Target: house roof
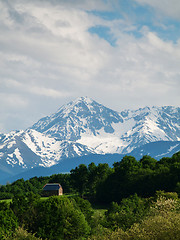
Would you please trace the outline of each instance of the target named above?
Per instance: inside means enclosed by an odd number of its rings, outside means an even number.
[[[43,190],[49,191],[53,190],[51,191],[55,190],[59,190],[61,187],[62,186],[58,183],[54,183],[50,184],[46,184],[43,188]]]

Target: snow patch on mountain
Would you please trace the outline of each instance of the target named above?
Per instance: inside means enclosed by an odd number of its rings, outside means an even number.
[[[121,138],[115,137],[107,137],[89,136],[82,136],[80,140],[77,140],[77,142],[82,143],[80,144],[86,145],[92,148],[95,152],[99,154],[114,153],[120,153],[125,146],[122,140],[119,139]]]
[[[20,152],[18,148],[16,148],[14,152],[14,153],[16,157],[19,161],[19,165],[22,165],[23,167],[24,163],[24,162]]]

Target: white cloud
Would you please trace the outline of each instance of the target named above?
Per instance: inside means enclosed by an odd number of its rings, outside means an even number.
[[[34,86],[35,87],[31,87],[31,88],[27,90],[30,92],[34,94],[40,95],[48,97],[57,98],[61,98],[69,95],[71,94],[67,92],[63,92],[62,90],[62,92],[49,88],[45,88]]]
[[[0,97],[1,107],[2,109],[10,106],[11,107],[14,109],[18,109],[16,110],[27,107],[28,103],[26,99],[24,98],[23,98],[17,94],[13,93],[0,93]]]
[[[146,26],[142,28],[143,37],[137,38],[130,32],[137,30],[137,26],[127,19],[105,20],[86,11],[95,9],[106,10],[112,8],[109,0],[106,5],[103,1],[99,1],[97,6],[95,6],[96,1],[81,1],[46,1],[42,5],[40,1],[9,1],[9,5],[0,0],[2,12],[0,15],[0,29],[2,33],[0,36],[0,75],[1,93],[0,98],[4,106],[1,113],[6,109],[6,113],[14,114],[13,108],[15,107],[21,116],[28,116],[38,120],[38,118],[50,113],[50,109],[55,110],[67,101],[79,96],[86,95],[91,97],[113,108],[114,107],[118,110],[122,109],[147,105],[176,105],[179,101],[179,94],[177,90],[179,88],[180,64],[180,41],[174,42],[162,40],[155,32],[151,32]],[[89,27],[100,25],[109,27],[115,38],[117,38],[116,46],[112,47],[106,40],[88,32]],[[25,120],[23,127],[28,127],[29,121]],[[16,119],[17,123],[18,125],[19,118]],[[145,0],[140,2],[145,4]],[[7,95],[7,101],[4,100]]]
[[[25,93],[25,92],[34,94],[36,95],[49,97],[54,98],[61,98],[67,96],[71,95],[70,94],[69,92],[62,91],[58,91],[54,89],[50,88],[46,88],[41,86],[33,85],[30,83],[27,84],[21,83],[15,80],[11,79],[7,79],[3,81],[0,81],[8,88],[14,89],[14,91],[19,91]],[[11,103],[24,106],[24,103],[23,101],[19,101],[18,97],[14,102],[13,98],[10,98],[9,101]],[[23,102],[23,104],[21,103],[22,102]]]

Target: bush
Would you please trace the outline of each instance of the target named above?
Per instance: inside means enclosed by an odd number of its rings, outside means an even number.
[[[148,214],[142,221],[138,223],[134,223],[130,228],[125,231],[117,228],[114,232],[108,231],[102,236],[94,236],[90,239],[97,240],[111,240],[115,239],[122,240],[168,240],[175,240],[180,239],[180,204],[178,199],[173,199],[175,198],[171,196],[176,196],[172,193],[162,193],[164,194],[157,193],[158,197],[156,201],[152,203],[152,205]],[[120,207],[116,204],[113,203],[115,211]]]
[[[35,235],[31,233],[29,233],[25,230],[22,228],[18,228],[14,231],[16,232],[13,234],[13,240],[43,240],[40,238],[35,237]],[[7,240],[12,240],[12,237],[8,237],[8,238],[5,239]]]
[[[109,227],[114,230],[114,229],[121,228],[124,230],[127,230],[125,229],[130,228],[133,223],[140,222],[147,213],[148,209],[149,211],[149,207],[148,205],[144,199],[142,199],[135,194],[136,195],[129,197],[131,198],[123,199],[122,201],[120,205],[119,205],[116,203],[112,203],[111,207],[110,208],[106,214],[107,227]]]
[[[128,232],[129,238],[127,239],[133,239],[152,240],[150,239],[157,240],[175,240],[180,239],[180,214],[178,213],[168,212],[165,216],[159,215],[152,217],[149,218],[145,220],[140,224],[134,224],[130,230]]]

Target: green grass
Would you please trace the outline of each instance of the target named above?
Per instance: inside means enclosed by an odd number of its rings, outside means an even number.
[[[58,196],[62,198],[64,197],[68,197],[69,198],[78,196],[78,194],[66,194],[68,193]],[[39,199],[43,200],[46,200],[51,196],[47,197],[42,197]],[[56,196],[56,195],[55,194],[55,196]]]
[[[76,194],[64,194],[59,197],[66,197],[71,198],[72,197],[79,196]],[[12,199],[3,199],[1,200],[0,201],[1,202],[5,202],[9,203],[12,202]],[[46,200],[50,197],[43,197],[39,198],[42,200]]]
[[[95,213],[99,214],[104,215],[107,210],[108,210],[109,206],[110,205],[102,205],[96,204],[92,204],[92,207],[95,212]]]

